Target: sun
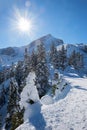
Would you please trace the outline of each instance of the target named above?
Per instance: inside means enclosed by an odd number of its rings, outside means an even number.
[[[27,32],[31,30],[32,26],[31,20],[30,22],[28,19],[21,17],[18,21],[18,25],[17,25],[19,30],[23,32]]]
[[[40,29],[40,23],[38,27],[38,25],[39,21],[38,23],[39,19],[38,16],[34,13],[31,12],[31,11],[24,9],[19,9],[16,7],[14,8],[13,9],[13,13],[11,15],[13,16],[9,18],[10,28],[12,32],[17,34],[17,37],[22,37],[20,36],[31,38],[29,39],[33,39],[36,35],[38,31],[39,27]]]

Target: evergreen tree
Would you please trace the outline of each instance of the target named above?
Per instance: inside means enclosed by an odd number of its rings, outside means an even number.
[[[2,115],[0,113],[0,130],[1,130],[2,126]]]
[[[3,70],[1,73],[0,71],[0,85],[3,81],[4,82],[5,79],[4,72]]]
[[[25,85],[26,84],[25,79],[28,75],[30,71],[30,56],[28,54],[27,48],[25,48],[24,59],[24,61],[18,61],[17,65],[16,66],[15,72],[15,76],[14,76],[17,82],[19,87],[18,88],[18,92],[21,93]]]
[[[31,59],[28,53],[27,47],[26,49],[25,47],[24,60],[24,72],[25,78],[27,76],[30,71],[30,61],[31,63],[30,59]]]
[[[43,43],[42,43],[38,46],[37,51],[37,64],[35,74],[36,72],[36,81],[35,81],[38,91],[40,97],[42,97],[45,93],[47,89],[48,83],[48,78],[49,74],[46,60],[46,54],[45,49]]]
[[[11,128],[12,122],[12,115],[16,112],[20,110],[19,103],[19,98],[18,87],[16,81],[13,79],[11,79],[10,84],[8,98],[7,112],[6,125],[5,126],[6,130],[9,130]]]
[[[62,68],[64,70],[66,66],[67,62],[67,56],[66,51],[64,47],[64,46],[63,44],[61,50],[57,51],[57,49],[54,44],[55,43],[53,43],[50,50],[50,60],[56,70],[57,69]]]
[[[67,56],[66,51],[64,47],[64,45],[62,45],[62,47],[60,51],[59,52],[59,58],[58,56],[60,65],[59,66],[64,70],[66,66],[67,62]]]
[[[80,57],[79,62],[80,68],[83,68],[84,66],[84,59],[83,61],[84,58],[82,54],[80,54]]]
[[[12,63],[10,70],[10,78],[13,77],[14,77],[15,71],[15,66],[13,62]]]
[[[21,83],[24,79],[24,73],[23,62],[22,61],[18,61],[15,72],[15,78],[18,84],[19,87]]]
[[[74,68],[79,70],[80,69],[84,66],[83,59],[83,55],[78,52],[74,52],[76,51],[74,50],[71,55],[69,59],[69,65],[72,65]]]
[[[76,64],[75,68],[79,70],[80,69],[83,67],[83,55],[78,52],[76,54]]]
[[[50,60],[54,67],[54,68],[58,69],[56,68],[59,68],[60,64],[58,54],[57,48],[56,48],[54,43],[52,43],[50,50]]]
[[[12,121],[11,119],[12,125],[11,126],[11,130],[15,130],[18,126],[22,124],[24,120],[23,121],[24,108],[21,110],[20,108],[20,111],[15,112],[12,116]]]
[[[37,60],[37,56],[34,50],[33,49],[31,56],[30,67],[31,65],[30,69],[31,67],[31,70],[35,71],[36,70]]]
[[[84,45],[82,49],[86,54],[87,52],[87,45]]]
[[[0,95],[0,107],[2,107],[5,103],[5,95],[6,93],[3,85]]]
[[[69,65],[70,65],[76,66],[76,54],[75,50],[74,50],[69,58],[69,62],[68,60]]]

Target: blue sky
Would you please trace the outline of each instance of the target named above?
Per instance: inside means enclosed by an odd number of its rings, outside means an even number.
[[[87,0],[0,0],[0,48],[3,48],[9,46],[20,46],[28,44],[33,40],[34,40],[44,35],[49,34],[49,33],[58,38],[59,38],[63,39],[65,43],[87,43]],[[15,15],[16,15],[15,11],[16,9],[19,11],[22,16],[27,10],[28,15],[33,18],[35,30],[34,28],[31,30],[32,34],[30,35],[26,33],[23,33],[16,29],[16,24],[14,26],[15,21]]]

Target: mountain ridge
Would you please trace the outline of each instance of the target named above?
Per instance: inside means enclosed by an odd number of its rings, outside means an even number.
[[[64,43],[64,41],[60,39],[54,37],[50,34],[48,34],[46,35],[41,37],[33,41],[27,45],[19,47],[9,47],[0,49],[0,67],[1,65],[0,69],[2,66],[7,66],[13,64],[11,63],[15,63],[19,61],[19,60],[23,60],[24,59],[24,55],[25,49],[26,48],[28,49],[28,53],[31,53],[33,49],[34,50],[35,50],[39,44],[44,43],[46,50],[47,51],[49,51],[51,45],[53,42],[58,49],[60,45],[61,48],[61,45],[64,45],[66,48],[68,52],[70,52],[71,55],[72,50],[76,49],[74,50],[78,51],[77,50],[81,52],[82,54],[84,51],[84,46],[86,46],[86,44],[68,44]]]
[[[0,49],[0,63],[2,66],[6,66],[7,64],[10,65],[13,63],[11,62],[16,62],[20,60],[24,60],[23,59],[25,48],[28,48],[28,51],[31,52],[32,52],[32,50],[36,48],[39,44],[43,42],[45,44],[46,50],[50,49],[51,44],[53,43],[57,46],[61,44],[64,44],[63,40],[55,38],[50,34],[43,36],[41,38],[37,38],[39,39],[33,41],[29,44],[24,46],[18,47],[9,47]]]

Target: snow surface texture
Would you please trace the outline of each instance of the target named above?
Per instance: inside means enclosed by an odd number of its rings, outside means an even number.
[[[72,77],[65,76],[65,79],[69,82],[71,87],[67,86],[66,89],[67,96],[66,94],[65,98],[61,98],[61,100],[56,100],[55,103],[47,105],[41,105],[39,102],[33,105],[27,107],[32,110],[31,111],[32,114],[26,120],[23,124],[16,129],[17,130],[87,130],[87,79],[85,78],[74,77],[72,74]],[[47,98],[48,100],[48,97]]]
[[[43,96],[41,99],[41,103],[45,105],[53,104],[54,102],[53,98],[51,96],[47,95]]]

